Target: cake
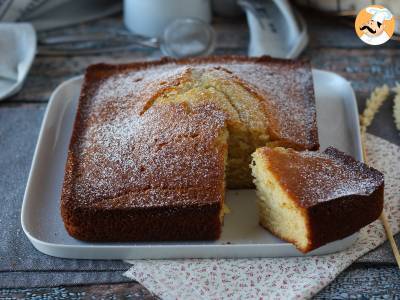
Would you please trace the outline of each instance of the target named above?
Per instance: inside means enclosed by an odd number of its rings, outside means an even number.
[[[259,215],[261,225],[280,238],[292,243],[301,251],[305,253],[335,240],[341,239],[352,234],[378,218],[382,211],[383,207],[384,177],[380,172],[354,159],[350,156],[332,147],[327,148],[324,152],[300,151],[278,147],[274,148],[263,147],[255,150],[251,167],[257,189]]]
[[[68,233],[78,239],[88,241],[134,241],[201,240],[216,239],[220,236],[223,219],[223,207],[225,188],[247,188],[253,186],[250,168],[251,156],[255,149],[268,144],[289,147],[299,150],[316,150],[319,146],[318,142],[312,73],[308,62],[277,60],[266,57],[258,58],[232,57],[210,57],[181,60],[163,59],[159,61],[118,65],[97,64],[89,67],[86,72],[82,88],[68,154],[61,198],[61,214]]]

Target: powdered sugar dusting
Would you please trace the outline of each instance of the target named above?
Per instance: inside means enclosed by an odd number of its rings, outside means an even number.
[[[266,63],[252,62],[234,62],[227,64],[209,63],[201,64],[202,67],[209,68],[221,67],[231,72],[242,80],[255,92],[262,96],[266,103],[270,128],[276,137],[287,140],[307,148],[313,148],[317,140],[316,112],[313,83],[311,70],[308,64],[296,64],[286,61],[271,61]]]
[[[270,122],[274,127],[275,132],[280,138],[291,140],[301,145],[307,144],[311,144],[317,139],[316,124],[316,112],[312,76],[309,67],[295,67],[288,63],[262,65],[261,64],[240,64],[229,67],[234,73],[240,74],[241,78],[253,85],[265,96],[268,105]]]
[[[378,171],[369,167],[365,164],[357,161],[340,151],[331,146],[322,153],[309,151],[301,152],[296,152],[290,149],[284,152],[271,150],[266,150],[266,153],[270,153],[266,157],[272,171],[279,179],[280,184],[305,207],[309,207],[318,203],[350,195],[369,195],[374,192],[377,188],[383,184],[383,175]]]
[[[221,201],[224,175],[224,157],[226,149],[216,141],[222,134],[225,127],[225,115],[212,104],[206,104],[189,109],[183,105],[175,104],[159,106],[140,114],[147,99],[162,86],[166,86],[181,76],[186,68],[176,68],[171,71],[167,69],[164,74],[151,69],[148,76],[140,72],[121,74],[110,77],[99,83],[91,97],[80,100],[85,102],[81,111],[81,126],[76,131],[77,141],[71,145],[74,167],[70,176],[74,177],[73,190],[74,198],[82,204],[94,205],[105,199],[120,197],[128,193],[139,194],[128,198],[127,202],[117,205],[158,206],[181,201],[186,202]],[[148,190],[171,191],[175,197],[165,197],[165,192],[152,193]],[[198,195],[187,196],[196,190],[204,190]]]
[[[190,109],[183,104],[173,104],[152,106],[152,100],[164,90],[178,85],[187,78],[188,71],[197,68],[209,69],[222,66],[227,72],[226,77],[231,72],[257,93],[262,95],[270,112],[276,135],[284,139],[306,146],[316,142],[315,109],[310,68],[293,66],[289,63],[275,62],[264,64],[231,61],[225,64],[205,63],[186,65],[175,62],[138,69],[137,67],[116,69],[108,75],[86,82],[87,88],[82,95],[73,142],[70,147],[70,167],[67,171],[72,187],[67,193],[82,204],[94,205],[105,199],[115,199],[110,205],[160,206],[178,202],[196,202],[220,201],[224,178],[224,156],[226,149],[216,141],[225,129],[226,115],[211,103],[199,105]],[[128,193],[135,195],[121,203],[116,199]],[[165,191],[173,191],[166,197]]]

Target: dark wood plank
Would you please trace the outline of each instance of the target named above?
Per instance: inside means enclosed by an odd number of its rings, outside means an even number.
[[[342,273],[329,285],[318,294],[314,299],[400,299],[400,269],[396,266],[380,266],[364,264],[354,264]]]
[[[397,49],[333,49],[329,48],[323,49],[315,49],[311,48],[305,52],[304,57],[311,60],[313,67],[334,72],[344,77],[352,83],[353,87],[358,94],[363,97],[368,96],[371,91],[378,85],[387,84],[393,86],[400,77],[400,51]]]
[[[153,294],[137,282],[127,282],[129,283],[112,284],[90,285],[65,286],[46,288],[6,289],[0,289],[0,299],[33,299],[37,300],[52,299],[69,299],[73,300],[98,299],[139,299],[147,300],[160,299]]]
[[[303,57],[310,59],[313,67],[334,72],[342,76],[351,82],[352,86],[355,91],[360,114],[364,110],[366,101],[372,91],[378,86],[385,84],[392,88],[400,78],[400,51],[396,49],[351,49],[311,48],[304,53]],[[382,107],[368,130],[371,133],[386,139],[393,143],[400,145],[400,138],[399,131],[396,129],[393,117],[393,100],[394,96],[392,93],[389,99]]]
[[[315,299],[369,299],[373,298],[386,299],[397,299],[400,295],[400,271],[396,266],[392,265],[379,266],[366,264],[354,264],[339,276],[329,285],[313,298]],[[106,299],[157,299],[153,294],[136,282],[126,282],[128,283],[70,286],[18,289],[0,289],[0,298],[27,299],[91,299],[95,298]]]

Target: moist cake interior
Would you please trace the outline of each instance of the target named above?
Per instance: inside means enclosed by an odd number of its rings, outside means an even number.
[[[299,250],[307,252],[329,242],[346,237],[378,218],[383,206],[383,175],[378,171],[358,161],[346,154],[332,147],[327,148],[324,152],[305,151],[299,152],[292,149],[262,147],[255,151],[251,165],[254,182],[257,188],[260,224],[279,237],[296,245]]]
[[[306,249],[308,244],[308,237],[305,214],[287,194],[268,166],[260,150],[253,153],[253,161],[251,165],[252,173],[257,190],[257,203],[260,223],[264,227],[276,235],[296,244],[299,249]],[[273,149],[276,151],[286,152],[283,148],[277,148]]]
[[[245,188],[252,187],[252,179],[249,167],[251,156],[255,149],[266,144],[269,140],[265,108],[262,104],[262,99],[256,94],[250,91],[226,69],[220,68],[206,69],[208,68],[188,68],[179,77],[176,85],[170,86],[158,92],[156,97],[149,104],[142,113],[143,115],[149,109],[157,109],[157,105],[182,104],[186,105],[190,108],[208,103],[214,103],[217,109],[223,111],[226,116],[226,125],[229,133],[226,142],[228,145],[228,154],[226,168],[226,183],[228,188]]]

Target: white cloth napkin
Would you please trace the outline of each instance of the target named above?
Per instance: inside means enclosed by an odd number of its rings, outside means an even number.
[[[362,229],[357,240],[351,247],[344,251],[329,255],[308,257],[274,258],[244,259],[193,259],[171,260],[133,260],[127,261],[133,265],[124,275],[141,283],[152,292],[164,299],[299,299],[310,298],[327,285],[342,271],[358,258],[383,243],[386,239],[383,227],[378,220]],[[371,165],[385,173],[385,211],[394,233],[399,232],[400,208],[399,188],[400,184],[400,147],[399,147],[373,135],[367,135],[367,154]]]
[[[36,36],[35,31],[31,25],[27,23],[0,23],[0,100],[8,97],[16,93],[20,90],[32,63],[36,52]]]

